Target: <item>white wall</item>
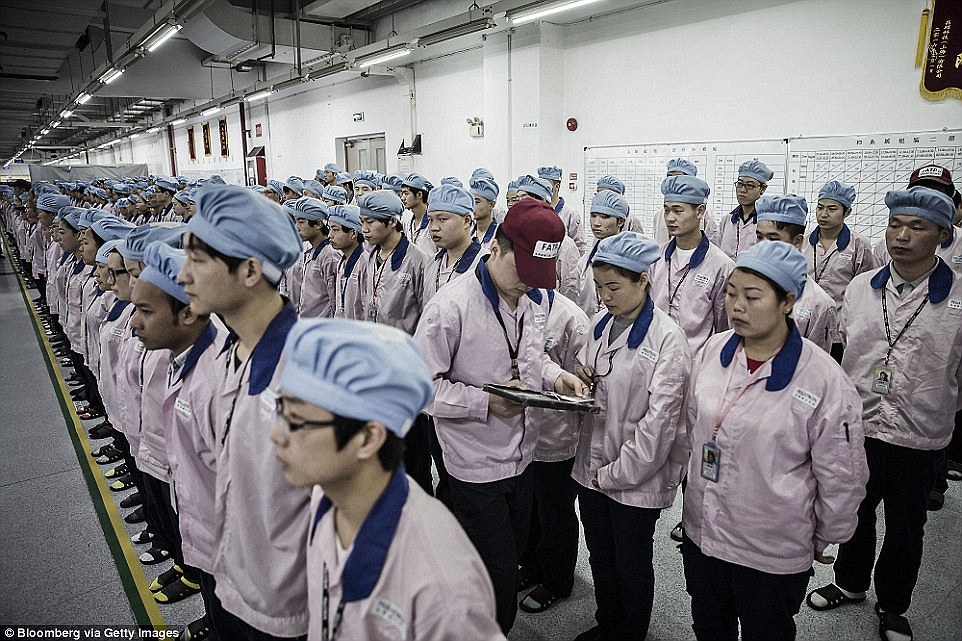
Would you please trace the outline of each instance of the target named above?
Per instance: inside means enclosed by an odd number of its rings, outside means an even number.
[[[191,178],[208,177],[213,174],[220,174],[227,183],[243,184],[245,163],[242,145],[242,136],[238,106],[232,106],[208,117],[198,117],[190,119],[185,123],[174,127],[174,137],[176,168],[176,174]],[[223,158],[220,152],[219,119],[227,117],[228,143],[229,156]],[[211,156],[206,156],[204,151],[202,125],[205,121],[210,124]],[[189,154],[187,127],[194,126],[194,133],[196,160],[191,160]],[[159,132],[153,136],[166,140],[166,133]]]

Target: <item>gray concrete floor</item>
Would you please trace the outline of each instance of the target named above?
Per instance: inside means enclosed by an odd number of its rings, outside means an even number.
[[[0,454],[0,601],[0,624],[58,624],[131,625],[134,617],[84,480],[20,293],[10,264],[0,260],[0,395],[3,419],[0,428],[4,446]],[[942,511],[929,513],[924,560],[909,617],[918,640],[958,641],[962,636],[962,486],[951,482]],[[655,539],[656,594],[648,640],[679,641],[694,639],[690,626],[689,600],[684,584],[681,557],[667,533],[680,519],[681,495],[673,507],[662,512]],[[510,641],[567,640],[593,625],[594,595],[582,536],[574,593],[546,613],[531,615],[520,612]],[[865,603],[828,613],[815,613],[804,605],[797,617],[799,639],[877,639],[877,620],[873,612],[874,592]],[[199,596],[160,609],[169,627],[180,628],[203,613]],[[831,568],[818,565],[810,588],[831,581]],[[145,573],[147,581],[169,567],[169,563],[137,570]],[[131,536],[140,526],[126,526]]]

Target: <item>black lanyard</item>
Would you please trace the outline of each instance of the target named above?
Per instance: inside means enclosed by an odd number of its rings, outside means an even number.
[[[882,303],[883,319],[887,342],[889,347],[885,359],[885,364],[888,364],[891,354],[896,345],[919,315],[928,302],[928,296],[925,297],[920,305],[908,321],[897,335],[893,342],[887,309],[887,292],[883,285],[881,301]]]
[[[495,315],[499,323],[502,328],[511,361],[512,378],[520,380],[520,374],[518,364],[518,356],[524,328],[524,315],[522,314],[518,321],[517,330],[517,339],[516,344],[512,347],[510,340],[508,336],[505,323],[498,307],[492,306]]]
[[[240,381],[234,395],[229,412],[226,419],[225,429],[221,441],[221,445],[223,446],[230,431],[237,401],[243,386],[243,373],[242,371]],[[237,344],[235,344],[228,356],[226,365],[227,369],[226,376],[230,376],[232,364],[236,357]],[[242,364],[245,369],[251,360],[251,356]]]
[[[691,270],[691,260],[689,257],[689,261],[686,266],[685,271],[674,290],[671,289],[671,271],[672,273],[671,259],[669,259],[667,267],[668,275],[668,290],[669,294],[668,307],[669,311],[673,302],[678,292],[681,288]]]
[[[325,562],[323,573],[322,612],[322,641],[335,641],[342,620],[345,604],[342,599],[337,608],[333,624],[333,628],[330,627],[329,620],[329,605],[330,601],[329,586],[329,573]]]
[[[813,247],[813,264],[814,280],[818,283],[827,269],[830,260],[838,251],[837,244],[834,249],[825,257],[821,271],[818,270],[817,255],[817,247]]]

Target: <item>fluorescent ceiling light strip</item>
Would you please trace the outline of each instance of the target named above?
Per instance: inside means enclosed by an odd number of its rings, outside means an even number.
[[[123,73],[124,69],[115,69],[108,72],[101,78],[101,82],[106,85],[111,83],[119,77]]]
[[[56,128],[61,125],[61,121],[59,120],[54,122],[49,126],[52,128]]]
[[[422,46],[429,46],[462,36],[468,35],[482,31],[495,25],[489,18],[482,18],[426,35],[418,38],[418,44]]]
[[[73,111],[71,110],[65,110],[60,114],[61,118],[69,118],[73,115]]]
[[[411,48],[406,46],[399,48],[385,51],[356,59],[357,67],[364,68],[376,65],[403,57],[408,55],[412,52]]]
[[[245,100],[248,102],[259,100],[271,95],[272,91],[269,89],[263,91],[257,92],[250,95],[245,96]]]
[[[217,106],[216,107],[212,107],[201,112],[201,115],[205,117],[208,116],[212,115],[220,111],[221,107]]]
[[[177,125],[182,124],[186,122],[186,118],[178,118],[170,123],[170,125]]]
[[[178,32],[183,27],[177,23],[176,25],[170,25],[166,31],[162,32],[162,35],[150,45],[146,47],[148,52],[153,52]]]
[[[77,99],[77,104],[80,105],[86,104],[92,97],[92,95],[88,93],[82,93]]]
[[[552,6],[527,12],[523,12],[516,15],[510,16],[510,20],[513,25],[518,25],[538,20],[545,17],[564,11],[577,8],[591,4],[599,0],[575,0],[570,2],[566,2]]]

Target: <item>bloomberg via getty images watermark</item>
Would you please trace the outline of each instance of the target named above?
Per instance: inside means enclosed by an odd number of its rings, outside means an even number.
[[[145,627],[127,626],[9,626],[3,626],[3,639],[64,639],[71,640],[92,639],[114,639],[122,641],[147,640],[167,640],[180,638],[182,632],[178,630],[159,630]]]

